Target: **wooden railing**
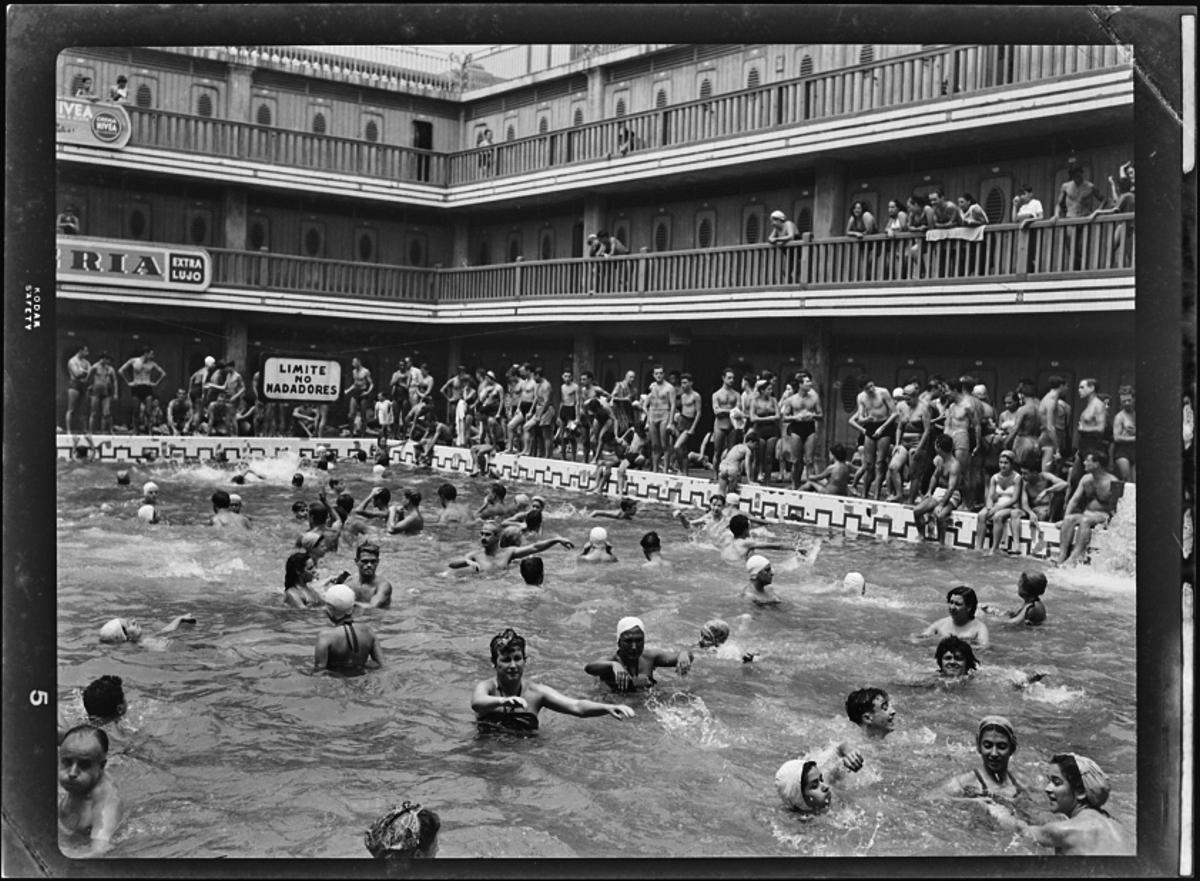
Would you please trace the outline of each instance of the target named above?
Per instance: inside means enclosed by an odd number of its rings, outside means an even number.
[[[430,151],[204,117],[141,109],[130,106],[128,110],[132,130],[130,145],[338,173],[444,186],[446,178],[446,155]]]
[[[523,261],[502,265],[447,269],[431,269],[316,259],[257,252],[214,250],[213,285],[291,292],[387,299],[427,304],[606,295],[639,297],[688,293],[716,293],[770,289],[797,290],[911,285],[915,292],[928,283],[1064,277],[1079,274],[1129,274],[1134,270],[1133,214],[1111,214],[1098,217],[1036,222],[1025,226],[1001,224],[986,226],[981,241],[931,241],[912,235],[835,238],[773,246],[766,244],[640,254],[612,258]]]
[[[449,154],[224,120],[128,107],[132,128],[131,145],[390,180],[429,184],[441,187],[472,183],[513,175],[541,172],[563,165],[613,160],[651,150],[741,136],[816,120],[849,115],[1121,66],[1129,61],[1122,46],[978,46],[942,48],[888,60],[831,71],[622,117]]]

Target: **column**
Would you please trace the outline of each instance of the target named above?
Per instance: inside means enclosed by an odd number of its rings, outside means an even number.
[[[588,122],[597,122],[605,119],[604,106],[604,68],[600,66],[594,66],[587,71],[588,81],[587,91],[588,95]]]
[[[823,161],[816,164],[815,172],[813,234],[816,239],[843,235],[848,215],[846,200],[847,171],[844,163],[833,161]]]
[[[226,188],[223,194],[224,236],[221,247],[234,250],[246,250],[248,241],[247,203],[245,189]]]
[[[248,354],[248,325],[244,319],[236,317],[226,318],[223,324],[223,332],[225,339],[224,361],[232,361],[236,364],[239,372],[248,379],[252,372],[247,362]]]
[[[253,122],[251,106],[252,98],[252,75],[254,68],[250,66],[234,63],[229,65],[228,90],[228,118],[236,121]]]
[[[453,235],[452,256],[450,268],[454,269],[470,265],[469,244],[469,233],[467,221],[463,218],[453,220]]]
[[[573,351],[574,369],[576,377],[585,370],[595,372],[597,368],[596,359],[596,335],[594,329],[588,328],[576,332],[573,343]]]
[[[801,365],[812,374],[815,387],[819,395],[824,418],[821,423],[814,451],[814,459],[819,462],[824,458],[826,450],[834,437],[834,420],[845,418],[838,401],[833,398],[832,386],[833,382],[832,369],[833,360],[832,339],[832,318],[814,318],[804,320],[800,335]]]
[[[584,201],[583,216],[584,238],[591,234],[603,230],[607,220],[607,198],[593,194],[585,196]],[[587,254],[585,246],[584,254],[585,258]]]

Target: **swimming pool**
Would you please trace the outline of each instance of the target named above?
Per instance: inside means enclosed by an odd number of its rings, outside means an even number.
[[[290,503],[314,498],[320,471],[296,491],[286,482],[298,463],[287,457],[255,464],[270,480],[238,487],[256,529],[238,536],[205,528],[211,491],[229,485],[229,472],[206,465],[135,465],[130,487],[116,487],[117,464],[58,464],[59,697],[72,720],[82,713],[77,690],[102,673],[123,677],[131,711],[114,729],[110,768],[130,809],[110,855],[117,857],[365,857],[361,832],[394,800],[419,801],[442,815],[440,857],[631,857],[1027,854],[1045,852],[996,829],[968,805],[927,803],[921,796],[952,774],[975,767],[974,726],[988,712],[1009,716],[1021,740],[1012,768],[1034,783],[1041,807],[1041,759],[1065,748],[1095,757],[1113,780],[1109,809],[1136,841],[1134,578],[1091,570],[1047,570],[1049,622],[1041,628],[993,629],[980,676],[959,689],[915,688],[897,684],[934,670],[932,644],[912,645],[907,637],[944,612],[945,590],[961,582],[975,587],[981,601],[1013,609],[1017,574],[1037,561],[979,556],[946,548],[805,529],[825,542],[813,567],[773,551],[781,609],[753,609],[739,597],[746,573],[686,534],[665,505],[644,504],[633,522],[595,521],[586,513],[616,507],[612,499],[536,487],[549,503],[543,535],[562,533],[582,546],[590,527],[603,522],[621,562],[611,566],[578,565],[572,551],[546,551],[546,586],[526,587],[515,568],[498,576],[442,576],[447,560],[477,546],[476,526],[430,526],[418,537],[381,537],[380,574],[396,586],[392,608],[358,615],[379,633],[386,667],[354,679],[311,673],[312,645],[325,616],[281,606],[283,561],[298,533]],[[468,703],[475,682],[490,675],[488,640],[509,625],[529,640],[528,675],[574,696],[608,699],[582,665],[615,649],[615,621],[630,613],[644,618],[650,647],[695,643],[701,623],[718,616],[733,625],[732,641],[760,654],[748,665],[702,657],[686,679],[662,670],[655,693],[628,698],[637,714],[632,720],[578,719],[545,711],[537,738],[478,733]],[[780,763],[852,731],[842,707],[849,691],[870,684],[888,689],[898,710],[897,730],[836,793],[833,813],[803,824],[779,802],[772,780]],[[110,616],[136,617],[154,629],[186,611],[200,622],[161,650],[98,644],[97,630]],[[140,484],[154,478],[172,526],[146,527],[135,519]],[[388,486],[416,485],[431,516],[442,477],[396,466]],[[648,528],[660,532],[672,570],[644,570],[637,541]],[[375,484],[369,464],[338,464],[337,471],[358,500]],[[1006,671],[1051,669],[1050,678],[1021,691],[1008,684]],[[486,482],[454,476],[463,501],[478,507]],[[841,576],[859,570],[871,585],[865,598],[841,591]],[[322,565],[322,575],[355,568],[346,548]]]

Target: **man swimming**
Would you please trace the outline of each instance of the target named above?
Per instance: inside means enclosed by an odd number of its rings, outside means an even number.
[[[493,520],[488,520],[480,525],[480,540],[481,548],[449,563],[450,569],[470,568],[478,572],[505,569],[514,560],[547,550],[558,544],[569,550],[574,547],[573,543],[560,536],[535,542],[528,545],[517,547],[500,547],[501,525]]]
[[[889,694],[883,689],[871,687],[854,691],[847,698],[845,704],[846,713],[850,721],[858,726],[868,740],[882,740],[895,730],[896,710],[891,706]]]
[[[355,558],[358,574],[351,576],[343,583],[354,592],[356,603],[371,608],[390,608],[393,588],[389,580],[377,577],[377,571],[380,558],[380,547],[373,542],[364,542],[356,548]]]
[[[89,858],[101,856],[110,849],[112,838],[122,819],[123,807],[118,789],[106,770],[110,741],[104,730],[85,723],[68,730],[60,742],[58,760],[58,781],[64,792],[58,803],[59,831],[65,836],[76,836],[88,839],[88,847],[81,851],[72,847],[64,848],[64,855],[74,858]],[[69,845],[69,837],[63,843]]]
[[[634,711],[625,704],[609,704],[567,697],[549,686],[523,679],[527,661],[525,640],[510,627],[491,639],[490,650],[495,676],[477,683],[470,703],[478,722],[509,730],[534,731],[539,727],[538,714],[543,707],[554,711],[579,717],[593,717],[607,715],[620,719],[632,718]]]
[[[640,618],[629,616],[618,621],[617,630],[618,646],[615,654],[587,664],[584,669],[590,675],[596,676],[613,690],[622,692],[651,687],[656,684],[653,673],[658,667],[676,667],[679,676],[685,676],[690,668],[693,658],[692,650],[685,648],[675,652],[645,648],[645,628]]]
[[[790,550],[794,546],[776,541],[763,541],[750,538],[750,522],[747,516],[739,513],[732,516],[728,523],[728,530],[732,534],[732,538],[722,551],[722,558],[731,562],[739,562],[747,560],[751,553],[762,550]]]

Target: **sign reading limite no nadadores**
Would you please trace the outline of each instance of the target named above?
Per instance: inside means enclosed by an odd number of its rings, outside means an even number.
[[[335,402],[341,393],[341,367],[337,361],[274,356],[266,358],[263,368],[263,392],[268,399],[275,400],[322,402]]]

